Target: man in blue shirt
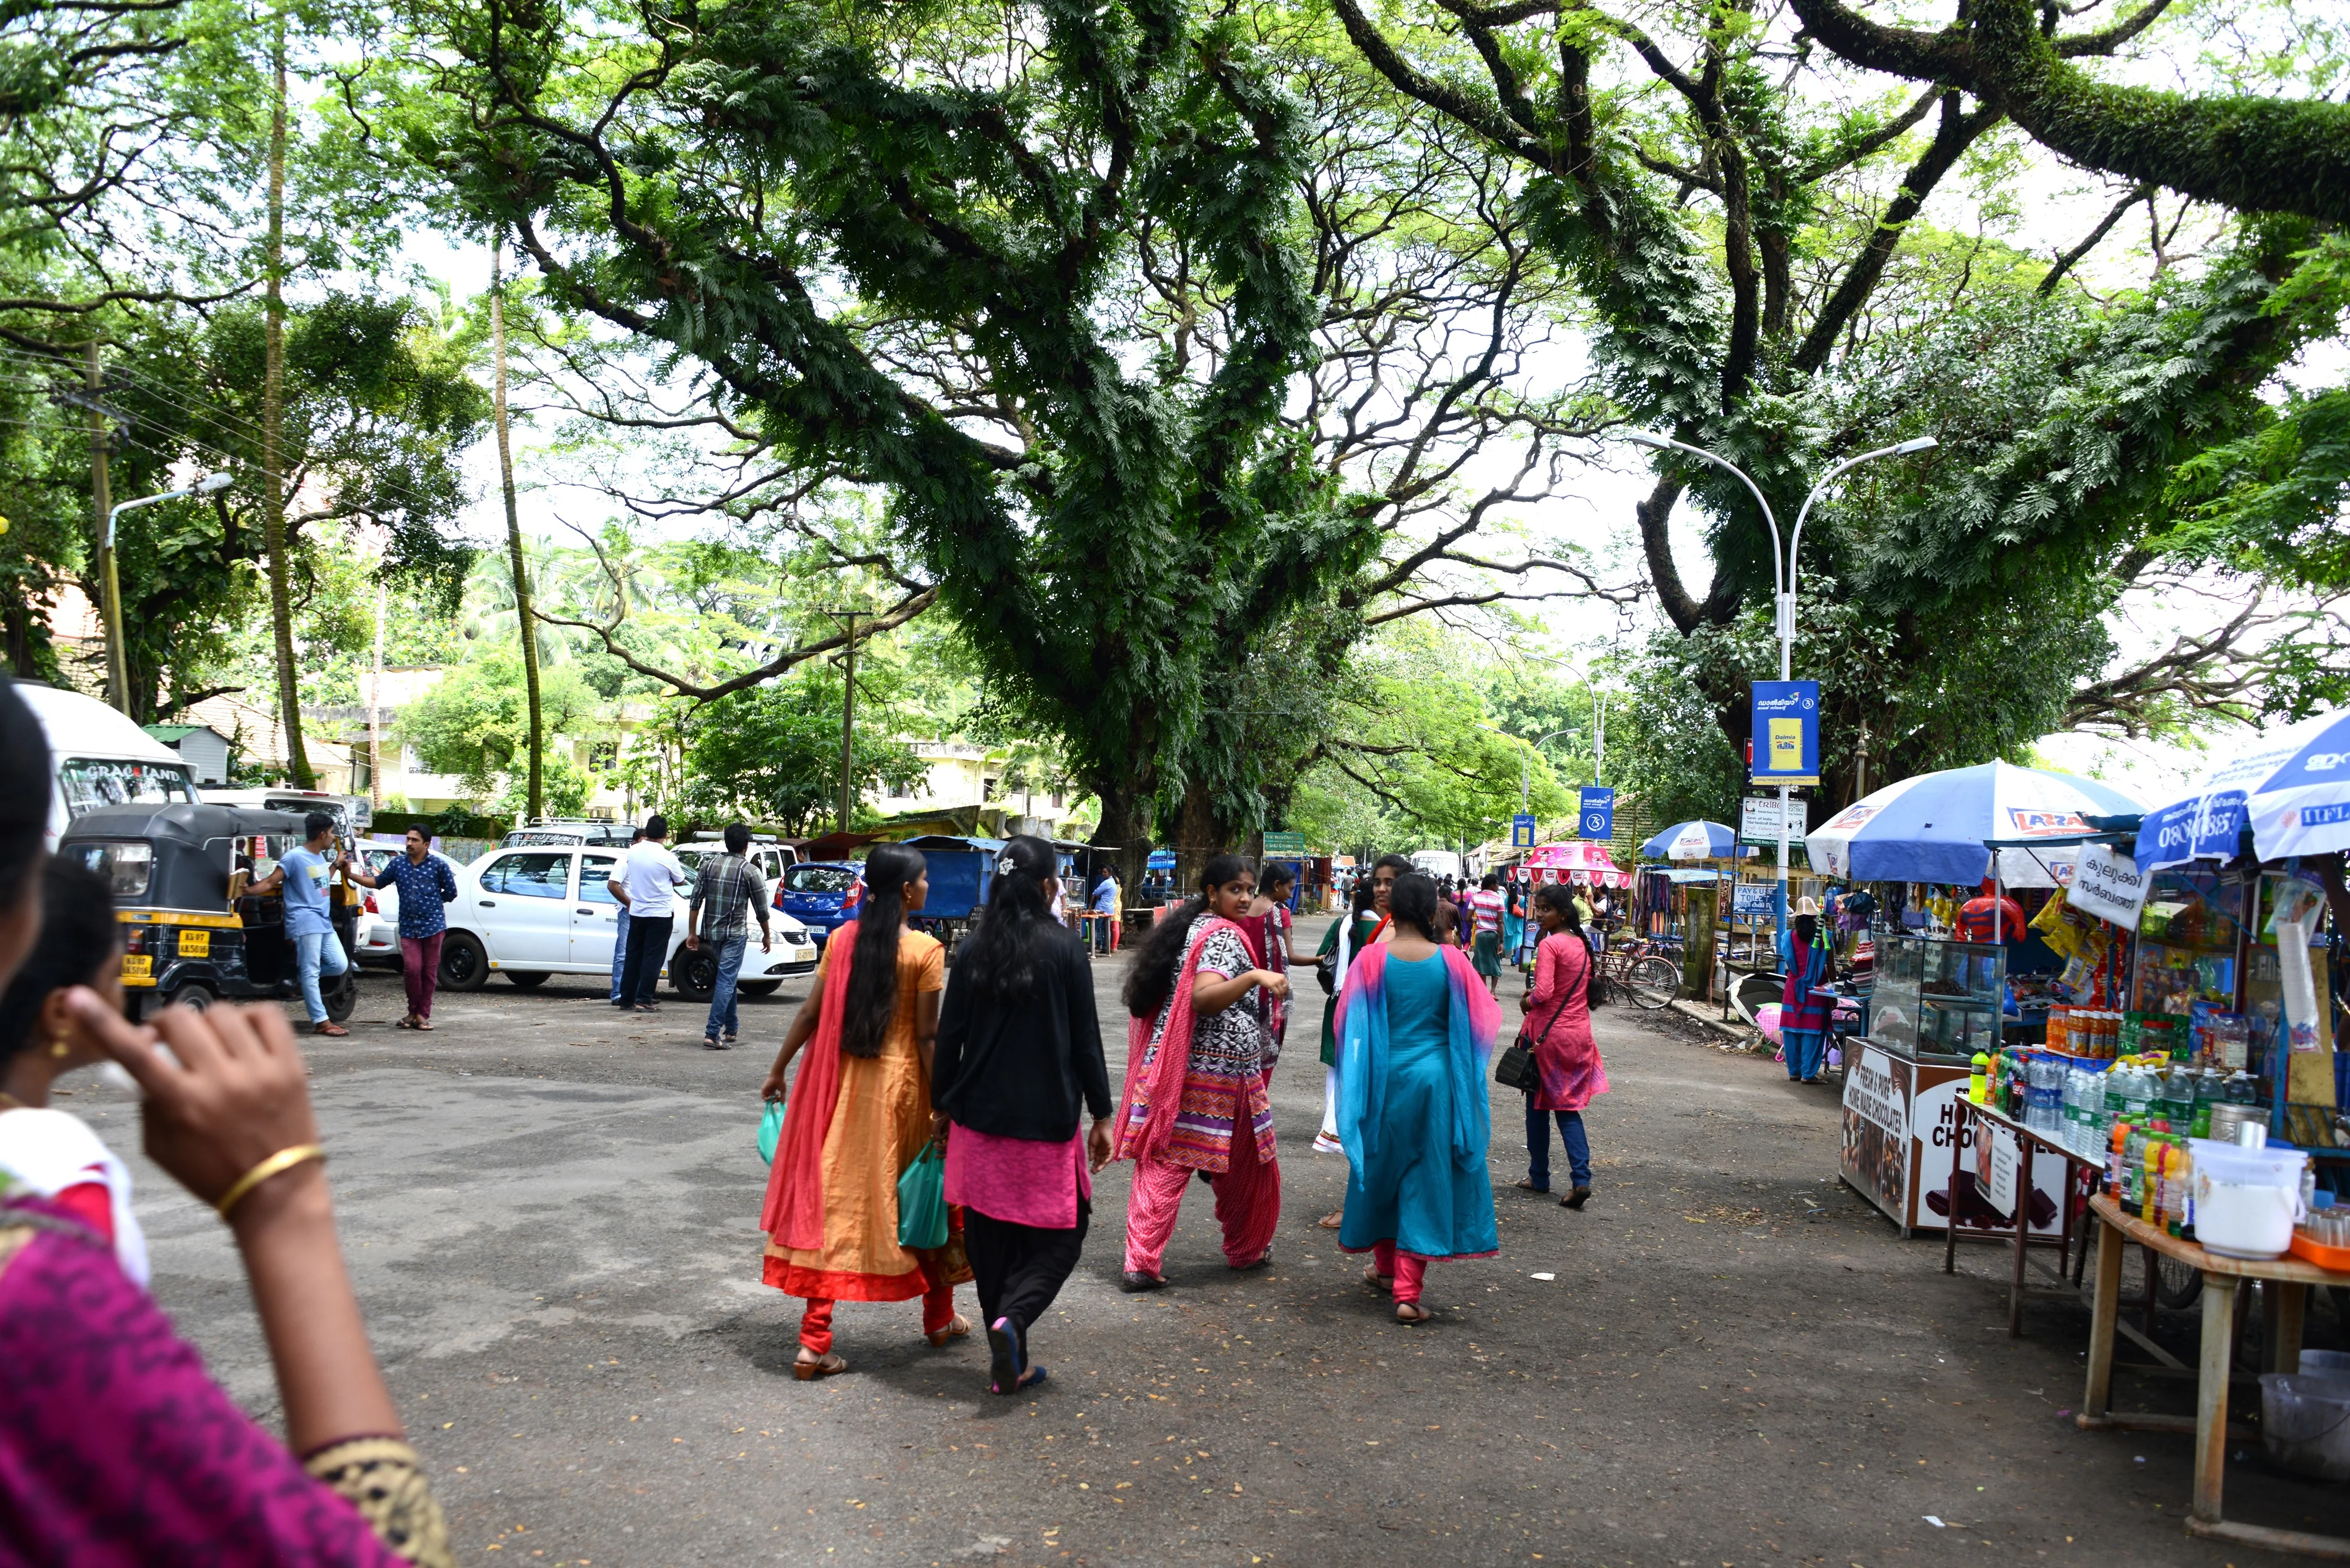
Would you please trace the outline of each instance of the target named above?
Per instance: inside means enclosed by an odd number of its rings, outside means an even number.
[[[448,860],[431,852],[425,830],[412,826],[407,831],[403,855],[388,862],[380,872],[369,874],[362,865],[345,860],[346,870],[353,880],[373,888],[391,883],[398,893],[398,925],[402,954],[402,973],[410,1010],[400,1027],[429,1031],[435,1026],[429,1021],[446,925],[443,905],[455,900],[459,894]]]
[[[341,977],[351,966],[328,917],[328,879],[336,864],[326,857],[334,836],[335,820],[328,813],[312,812],[305,817],[306,843],[285,856],[269,877],[255,884],[250,891],[262,894],[282,888],[286,937],[296,945],[298,985],[314,1032],[323,1035],[344,1036],[348,1031],[330,1021],[319,990],[320,976]]]

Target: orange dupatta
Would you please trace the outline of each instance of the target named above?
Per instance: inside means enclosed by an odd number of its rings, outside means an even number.
[[[806,1251],[820,1251],[824,1244],[823,1148],[837,1101],[841,1077],[840,1044],[847,985],[859,922],[850,921],[837,929],[827,942],[827,957],[837,956],[841,961],[827,964],[818,1023],[800,1058],[801,1065],[788,1099],[775,1160],[772,1164],[760,1224],[778,1246]]]

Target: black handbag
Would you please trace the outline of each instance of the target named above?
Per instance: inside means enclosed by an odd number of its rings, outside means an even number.
[[[1554,1026],[1564,1005],[1557,1009],[1532,1045],[1528,1044],[1523,1030],[1495,1062],[1494,1081],[1502,1086],[1523,1093],[1531,1093],[1540,1083],[1535,1050]]]

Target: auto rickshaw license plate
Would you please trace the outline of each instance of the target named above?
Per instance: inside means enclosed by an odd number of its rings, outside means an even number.
[[[121,961],[121,972],[126,979],[141,979],[151,978],[151,958],[147,954],[125,954]]]
[[[210,931],[199,929],[182,929],[178,935],[177,950],[182,958],[201,958],[209,956]]]

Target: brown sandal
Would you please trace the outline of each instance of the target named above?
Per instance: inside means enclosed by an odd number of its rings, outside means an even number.
[[[1427,1322],[1435,1314],[1418,1302],[1398,1302],[1396,1308],[1397,1321],[1406,1324],[1415,1324]]]
[[[1343,1226],[1343,1210],[1322,1217],[1315,1221],[1316,1227],[1326,1230],[1338,1230]]]
[[[1367,1269],[1363,1278],[1365,1282],[1378,1290],[1392,1291],[1394,1280],[1392,1275],[1380,1273],[1374,1265]]]
[[[845,1373],[849,1370],[849,1364],[837,1355],[828,1353],[813,1361],[802,1361],[795,1359],[792,1365],[795,1379],[802,1381],[811,1381]]]
[[[927,1333],[925,1336],[929,1344],[933,1346],[941,1346],[954,1339],[968,1337],[972,1332],[972,1325],[969,1320],[957,1314],[949,1324],[941,1329]]]

